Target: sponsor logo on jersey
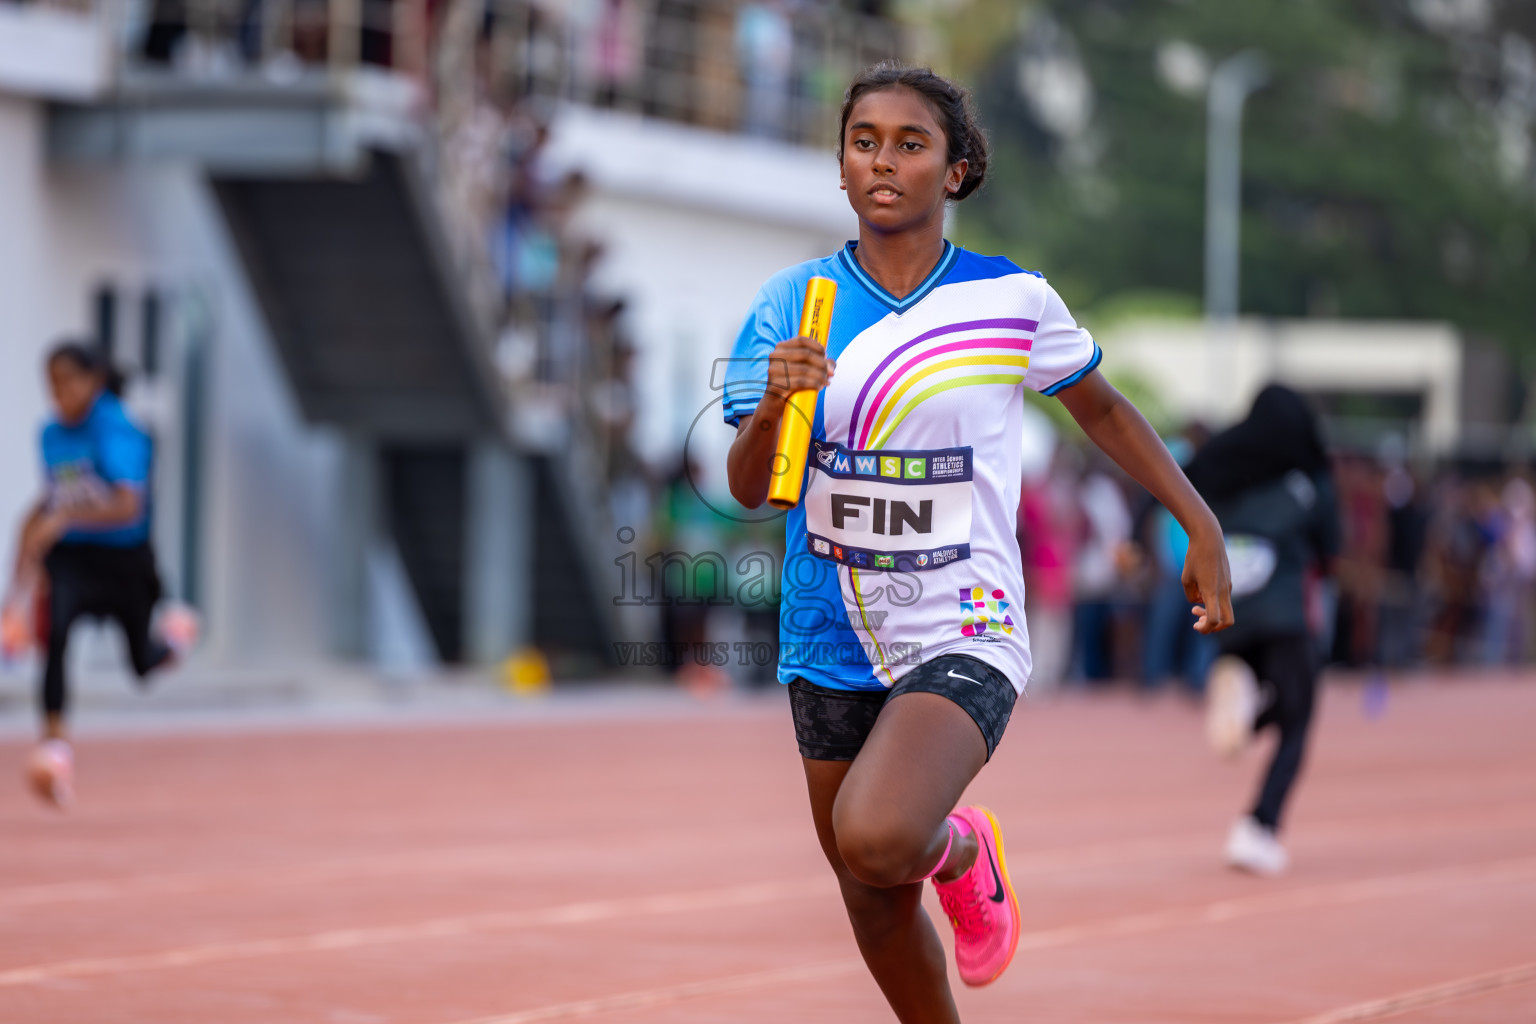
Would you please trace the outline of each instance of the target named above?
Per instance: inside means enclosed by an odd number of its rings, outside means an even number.
[[[1003,634],[1012,634],[1015,624],[1008,612],[1010,604],[1003,589],[991,589],[981,586],[959,588],[961,616],[961,635],[978,640],[1000,640]]]
[[[869,558],[868,554],[862,551],[855,551],[850,554],[849,560],[851,564],[858,567],[867,567],[869,563]]]
[[[838,452],[833,462],[832,468],[835,472],[846,473],[850,473],[850,459],[846,454]]]
[[[828,541],[820,538],[813,539],[813,547],[816,552],[824,555],[830,553],[831,547]]]
[[[905,458],[903,468],[903,475],[905,479],[926,479],[927,458],[921,457],[915,458]]]
[[[837,453],[834,449],[819,449],[817,452],[817,459],[825,466],[832,467]]]
[[[834,546],[832,550],[834,558],[841,562],[844,558],[844,549],[840,546]]]
[[[855,473],[862,475],[877,475],[877,460],[876,456],[870,455],[865,456],[854,456]]]
[[[932,558],[933,562],[936,566],[945,564],[958,558],[959,553],[957,548],[951,547],[936,550],[932,552]]]
[[[968,469],[966,455],[961,453],[932,456],[930,471],[931,479],[936,480],[962,478],[968,476]]]
[[[894,556],[888,555],[876,555],[874,560],[876,568],[894,568],[895,562]]]
[[[916,562],[919,567],[926,567],[930,560],[929,555],[925,553],[919,553],[916,558]]]
[[[902,458],[898,456],[883,456],[879,458],[881,476],[900,478],[902,474]]]

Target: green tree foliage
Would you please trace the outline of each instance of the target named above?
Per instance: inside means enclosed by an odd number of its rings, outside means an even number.
[[[952,54],[985,55],[976,66],[954,68],[974,86],[997,151],[988,189],[960,209],[962,233],[975,244],[1005,251],[1044,271],[1080,306],[1125,307],[1131,296],[1158,296],[1162,305],[1192,308],[1202,294],[1206,117],[1201,71],[1250,46],[1263,51],[1272,68],[1270,84],[1250,99],[1244,120],[1242,310],[1250,315],[1439,318],[1536,356],[1536,282],[1529,268],[1536,225],[1531,146],[1536,104],[1536,4],[1494,0],[1042,0],[1024,9],[1000,40],[992,17],[987,38],[965,42],[964,8],[948,17]]]

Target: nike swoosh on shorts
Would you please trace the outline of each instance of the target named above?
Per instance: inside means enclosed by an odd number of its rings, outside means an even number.
[[[979,686],[983,684],[979,681],[967,676],[956,673],[952,670],[948,670],[947,675],[953,678],[963,679],[971,682]]]

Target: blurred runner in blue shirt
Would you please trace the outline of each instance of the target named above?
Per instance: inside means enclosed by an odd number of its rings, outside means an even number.
[[[40,796],[60,806],[71,799],[72,751],[65,737],[67,643],[72,625],[81,616],[114,619],[123,630],[132,667],[140,680],[173,659],[173,651],[151,632],[151,619],[162,590],[149,537],[152,442],[128,417],[117,395],[121,382],[99,349],[69,342],[54,349],[46,365],[56,416],[42,431],[41,451],[46,483],[44,493],[24,522],[6,608],[8,646],[16,647],[16,622],[35,610],[37,636],[48,648],[40,695],[44,738],[29,762],[29,778]]]

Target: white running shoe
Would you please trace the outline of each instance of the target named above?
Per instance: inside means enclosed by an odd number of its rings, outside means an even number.
[[[61,809],[69,807],[73,801],[73,782],[74,762],[72,748],[65,739],[49,739],[39,744],[30,755],[27,764],[27,778],[32,789],[41,799]]]
[[[1235,656],[1226,655],[1217,659],[1210,670],[1207,687],[1207,737],[1215,752],[1224,757],[1234,757],[1245,749],[1251,738],[1255,721],[1259,712],[1259,688],[1255,675],[1247,662]]]
[[[1255,874],[1270,877],[1282,874],[1288,867],[1288,854],[1276,837],[1275,833],[1250,816],[1244,816],[1235,822],[1229,834],[1226,849],[1227,862],[1229,866]]]

